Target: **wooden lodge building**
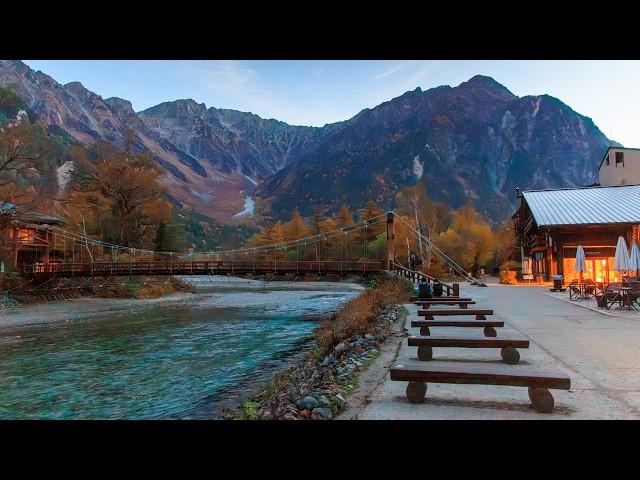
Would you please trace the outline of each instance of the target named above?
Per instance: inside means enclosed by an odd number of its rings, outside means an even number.
[[[47,229],[48,225],[59,225],[63,223],[62,218],[31,212],[20,213],[18,206],[8,203],[1,203],[0,208],[0,260],[5,264],[4,268],[15,270],[26,264],[47,263],[51,261],[56,261],[64,256],[63,247],[52,232]]]
[[[607,151],[600,165],[599,172],[600,183],[595,186],[518,192],[520,207],[512,217],[522,253],[523,278],[539,282],[550,281],[552,275],[563,275],[565,283],[579,277],[574,270],[577,245],[582,245],[587,259],[587,271],[583,278],[605,283],[621,280],[620,273],[614,271],[614,256],[618,237],[623,235],[629,248],[634,242],[640,244],[640,150],[610,147]]]

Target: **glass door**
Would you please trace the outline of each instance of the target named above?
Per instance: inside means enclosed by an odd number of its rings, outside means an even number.
[[[587,271],[585,274],[585,278],[589,278],[593,280],[597,283],[609,283],[609,279],[608,258],[589,258],[586,262]]]

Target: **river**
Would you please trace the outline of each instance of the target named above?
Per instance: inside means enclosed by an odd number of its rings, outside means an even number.
[[[321,316],[337,309],[340,305],[360,292],[362,286],[345,283],[271,283],[211,277],[193,277],[199,289],[195,294],[182,293],[155,300],[117,300],[90,298],[39,304],[0,310],[0,419],[217,419],[221,408],[232,406],[304,351]]]

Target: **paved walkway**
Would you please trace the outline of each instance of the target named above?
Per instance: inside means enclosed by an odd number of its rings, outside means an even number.
[[[498,330],[498,337],[525,337],[531,341],[530,349],[521,349],[521,363],[511,367],[544,370],[559,370],[571,377],[572,387],[570,391],[553,390],[556,408],[552,414],[537,414],[530,405],[526,388],[502,386],[429,384],[426,403],[422,404],[409,404],[404,394],[407,382],[392,382],[388,378],[370,396],[370,403],[361,407],[356,418],[363,419],[640,419],[640,313],[615,315],[600,313],[549,295],[549,288],[522,286],[513,287],[491,284],[486,288],[461,285],[461,295],[473,297],[478,308],[493,308],[497,318],[505,321],[505,327]],[[458,362],[501,365],[499,349],[434,349],[435,363],[454,365]],[[418,363],[416,347],[408,347],[405,337],[394,363]],[[410,321],[417,318],[417,307],[408,304],[409,313],[406,326],[411,334],[419,334],[418,329],[410,329]],[[463,329],[437,328],[437,335],[463,335]],[[464,334],[482,337],[482,329],[465,329]]]

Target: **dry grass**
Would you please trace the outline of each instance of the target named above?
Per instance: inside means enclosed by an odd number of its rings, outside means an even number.
[[[343,340],[352,336],[369,332],[376,321],[378,314],[388,305],[408,301],[412,292],[411,287],[405,280],[398,278],[389,278],[383,277],[360,295],[345,304],[336,314],[334,318],[323,323],[315,332],[317,342],[325,351],[330,349]]]
[[[103,298],[125,298],[148,299],[158,298],[179,291],[194,291],[193,287],[180,279],[173,277],[163,277],[144,276],[140,277],[107,279],[92,279],[87,286],[88,290],[98,297]]]

